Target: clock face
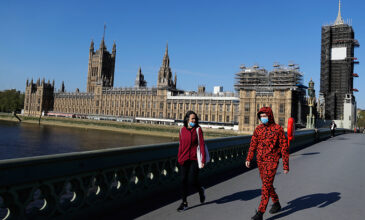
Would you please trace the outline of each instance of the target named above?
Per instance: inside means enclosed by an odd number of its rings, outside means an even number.
[[[339,47],[335,48],[331,48],[331,60],[342,60],[346,59],[347,55],[347,48],[345,47]]]

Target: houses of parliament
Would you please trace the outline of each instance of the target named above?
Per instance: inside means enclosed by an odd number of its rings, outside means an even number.
[[[264,106],[269,106],[273,109],[275,120],[285,128],[289,117],[294,117],[296,122],[304,124],[306,107],[305,98],[305,90],[300,85],[302,76],[297,65],[291,64],[284,66],[275,63],[273,71],[269,71],[256,65],[251,67],[241,66],[239,71],[236,75],[235,92],[226,92],[220,91],[213,93],[205,93],[205,87],[200,86],[197,91],[185,91],[177,88],[177,75],[173,76],[170,65],[170,61],[167,44],[157,79],[157,87],[148,87],[141,69],[137,71],[134,88],[114,88],[114,77],[116,57],[116,45],[114,41],[111,53],[107,50],[103,37],[100,44],[99,49],[95,50],[93,40],[90,44],[86,92],[80,92],[77,88],[76,92],[66,92],[64,82],[59,90],[56,90],[54,81],[52,82],[38,79],[36,82],[27,80],[26,85],[24,107],[24,116],[38,116],[42,115],[55,116],[67,116],[96,119],[106,119],[120,121],[131,121],[145,123],[173,124],[181,121],[188,110],[196,111],[202,124],[211,125],[231,126],[244,133],[252,132],[259,123],[257,116],[258,109]]]

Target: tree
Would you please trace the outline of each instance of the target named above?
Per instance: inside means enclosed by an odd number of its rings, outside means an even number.
[[[358,113],[357,123],[357,127],[362,128],[364,128],[365,126],[365,110],[361,110],[359,114]]]
[[[0,91],[0,112],[8,112],[8,113],[16,111],[20,111],[24,106],[24,93],[19,92],[21,91],[17,91],[14,89],[10,89],[12,90],[8,90]]]

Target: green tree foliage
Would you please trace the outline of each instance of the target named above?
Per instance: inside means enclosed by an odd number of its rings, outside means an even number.
[[[361,128],[364,128],[365,126],[365,110],[361,110],[359,114],[358,115],[357,122],[357,126]]]
[[[0,91],[0,112],[7,112],[9,113],[15,111],[20,111],[24,106],[24,93],[19,92],[21,91],[17,91],[14,89],[10,90],[8,90]]]

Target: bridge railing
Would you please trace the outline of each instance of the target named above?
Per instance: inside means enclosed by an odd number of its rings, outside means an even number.
[[[179,169],[177,162],[178,142],[171,143],[142,146],[72,153],[4,160],[0,161],[0,219],[45,219],[66,218],[89,215],[93,213],[98,213],[120,207],[129,202],[136,201],[159,191],[166,191],[177,188],[180,182]],[[251,136],[239,136],[206,140],[212,160],[201,172],[202,176],[216,175],[227,170],[243,166],[249,146]],[[291,145],[291,152],[303,147],[324,139],[330,136],[330,129],[320,129],[318,130],[304,130],[296,133],[294,141]],[[349,132],[343,129],[337,129],[337,134]]]

